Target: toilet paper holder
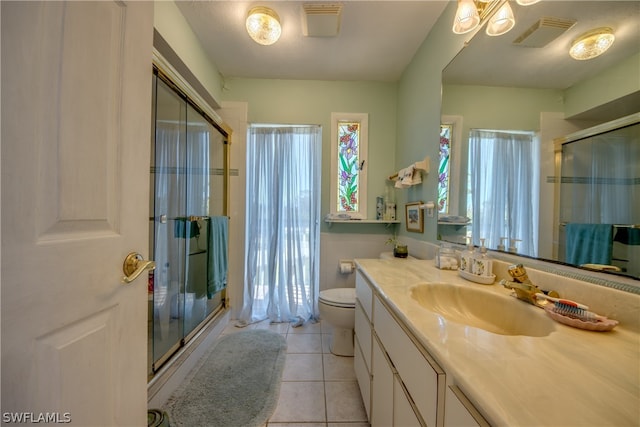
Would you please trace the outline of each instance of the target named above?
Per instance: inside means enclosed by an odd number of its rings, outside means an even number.
[[[339,262],[339,269],[340,273],[345,274],[352,274],[355,268],[355,264],[353,260],[347,259],[340,259]]]

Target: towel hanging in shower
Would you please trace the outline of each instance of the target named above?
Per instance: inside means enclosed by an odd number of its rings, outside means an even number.
[[[591,224],[569,223],[565,226],[566,236],[566,261],[571,264],[577,265],[588,264],[600,264],[607,265],[611,264],[613,240],[613,225],[609,224]]]
[[[227,286],[228,260],[228,217],[224,216],[215,216],[210,219],[208,242],[208,267],[207,288],[208,298],[212,298],[212,296]]]

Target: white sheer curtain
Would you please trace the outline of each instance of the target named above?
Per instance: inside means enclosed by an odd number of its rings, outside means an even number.
[[[625,135],[622,129],[611,135],[602,135],[587,139],[566,144],[562,148],[562,163],[561,212],[560,223],[627,224],[634,224],[637,212],[634,212],[634,187],[633,182],[638,176],[638,163],[633,161],[640,158],[640,145],[629,136]]]
[[[171,300],[178,291],[178,284],[184,282],[185,245],[176,243],[176,220],[191,215],[207,216],[209,199],[209,132],[205,126],[191,127],[187,136],[184,123],[169,123],[157,122],[156,127],[155,156],[155,189],[154,210],[156,218],[165,217],[166,221],[155,221],[154,259],[159,267],[154,272],[156,294],[154,300],[155,305],[163,310],[168,310],[167,299]]]
[[[184,216],[185,192],[184,170],[185,152],[184,137],[185,133],[184,126],[179,123],[172,123],[156,122],[155,165],[154,173],[155,177],[154,222],[155,229],[154,248],[154,259],[158,267],[154,272],[154,297],[155,315],[159,321],[160,336],[164,339],[168,338],[169,332],[170,316],[177,317],[178,304],[172,306],[172,302],[177,299],[180,288],[179,284],[183,281],[183,274],[185,258],[185,244],[175,244],[174,229],[174,221],[176,217]],[[166,217],[167,221],[159,221],[159,217]]]
[[[205,124],[189,124],[187,131],[186,169],[187,189],[186,211],[187,215],[202,216],[210,216],[210,181],[211,177],[210,172],[210,134],[209,130]]]
[[[317,297],[319,290],[319,242],[321,147],[321,128],[317,126],[253,126],[248,129],[247,152],[246,247],[244,304],[238,326],[267,319],[273,322],[302,322],[317,318]]]
[[[528,132],[494,131],[472,129],[470,133],[469,144],[469,177],[471,190],[472,220],[472,235],[474,244],[480,244],[480,239],[484,237],[486,247],[495,249],[500,242],[500,238],[518,239],[518,253],[537,257],[538,247],[539,184],[539,142],[535,134]]]

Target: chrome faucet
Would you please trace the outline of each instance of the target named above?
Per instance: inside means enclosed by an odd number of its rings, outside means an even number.
[[[535,294],[538,293],[544,293],[555,297],[559,297],[556,291],[543,292],[538,286],[534,285],[528,277],[526,270],[522,264],[515,264],[517,265],[512,265],[508,268],[508,272],[513,279],[513,281],[501,280],[500,284],[506,288],[514,290],[517,298],[537,306],[542,306],[542,304],[537,301]]]

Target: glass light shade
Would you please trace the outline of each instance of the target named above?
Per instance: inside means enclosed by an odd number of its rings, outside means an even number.
[[[500,8],[491,18],[487,26],[486,30],[486,34],[490,36],[498,36],[506,33],[512,29],[515,24],[515,19],[512,10],[507,0]]]
[[[613,44],[615,37],[611,28],[605,27],[595,29],[583,34],[573,42],[569,52],[571,57],[577,60],[586,60],[594,58],[602,54]]]
[[[452,29],[455,34],[463,34],[471,31],[477,27],[481,21],[476,7],[472,0],[458,0],[458,6],[454,20],[453,28]]]
[[[281,27],[277,13],[273,10],[266,7],[259,6],[250,9],[246,20],[246,28],[249,35],[254,41],[262,45],[272,45],[280,38],[281,32]]]
[[[540,1],[541,0],[516,0],[517,4],[521,5],[522,6],[528,6],[536,3]]]

